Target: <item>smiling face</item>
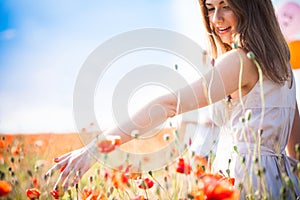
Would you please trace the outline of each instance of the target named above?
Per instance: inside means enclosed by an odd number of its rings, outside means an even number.
[[[206,6],[208,13],[210,23],[212,27],[215,31],[217,35],[219,35],[223,43],[225,43],[231,45],[233,36],[236,32],[237,22],[238,22],[237,17],[233,11],[230,7],[226,0],[206,0],[205,6]]]

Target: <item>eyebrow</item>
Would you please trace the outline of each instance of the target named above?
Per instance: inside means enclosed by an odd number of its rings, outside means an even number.
[[[212,6],[214,5],[210,3],[206,3],[206,6]],[[220,5],[225,3],[225,1],[220,1],[219,4]]]

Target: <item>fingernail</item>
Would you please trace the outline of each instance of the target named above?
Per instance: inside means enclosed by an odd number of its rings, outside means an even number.
[[[56,157],[55,159],[54,157],[54,162],[58,162],[58,159],[60,159]]]

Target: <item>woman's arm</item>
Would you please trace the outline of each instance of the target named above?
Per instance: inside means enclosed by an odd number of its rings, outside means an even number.
[[[161,124],[169,118],[179,114],[197,109],[218,101],[231,94],[237,91],[239,87],[239,83],[241,64],[242,63],[242,80],[241,84],[242,90],[242,95],[246,94],[256,83],[258,79],[257,69],[252,60],[248,58],[245,52],[239,48],[226,53],[217,60],[213,69],[201,78],[193,83],[182,88],[177,91],[158,98],[150,102],[145,106],[130,119],[126,119],[126,123],[119,124],[113,129],[109,130],[104,133],[105,136],[117,136],[121,137],[122,144],[132,139],[131,133],[136,130],[141,135]]]
[[[300,120],[298,108],[297,104],[296,102],[296,107],[293,124],[292,129],[287,146],[286,151],[287,149],[287,155],[298,160],[299,160],[299,156],[297,159],[296,150],[295,152],[295,147],[297,144],[300,145]]]
[[[49,177],[53,172],[65,168],[60,173],[60,175],[55,185],[55,188],[62,186],[65,191],[69,185],[74,186],[95,161],[96,154],[107,153],[114,150],[115,144],[125,143],[134,138],[132,134],[135,130],[141,135],[161,124],[169,118],[179,114],[200,108],[223,99],[224,97],[237,91],[239,87],[239,82],[241,63],[243,63],[241,84],[242,90],[242,95],[246,94],[255,84],[258,78],[256,67],[251,60],[247,58],[246,53],[239,49],[228,52],[217,60],[213,69],[202,78],[195,82],[182,88],[177,91],[158,98],[148,103],[138,112],[132,118],[127,119],[125,123],[117,124],[115,128],[107,131],[93,139],[86,147],[68,153],[55,159],[56,164],[46,173]],[[118,141],[113,139],[118,137]]]

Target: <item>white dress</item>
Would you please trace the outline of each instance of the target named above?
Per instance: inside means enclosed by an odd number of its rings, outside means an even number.
[[[294,117],[296,101],[296,95],[295,80],[290,87],[288,83],[282,86],[275,84],[264,77],[263,84],[263,90],[265,107],[262,128],[261,141],[257,136],[260,129],[261,116],[263,112],[262,106],[261,89],[259,80],[248,94],[242,97],[242,101],[239,99],[223,100],[214,104],[212,111],[213,120],[220,128],[218,147],[216,153],[216,157],[212,169],[214,173],[220,170],[225,174],[229,172],[231,177],[234,177],[236,181],[235,186],[239,187],[242,186],[241,199],[245,198],[245,194],[254,194],[254,190],[259,190],[256,194],[261,195],[265,194],[266,190],[271,196],[267,199],[283,199],[281,195],[284,186],[288,194],[287,199],[294,199],[295,194],[299,196],[299,192],[298,177],[290,170],[291,159],[286,156],[285,150],[292,127]],[[285,181],[288,176],[293,184],[286,187]],[[249,111],[251,111],[250,119],[248,119]],[[256,175],[261,172],[261,176]]]

